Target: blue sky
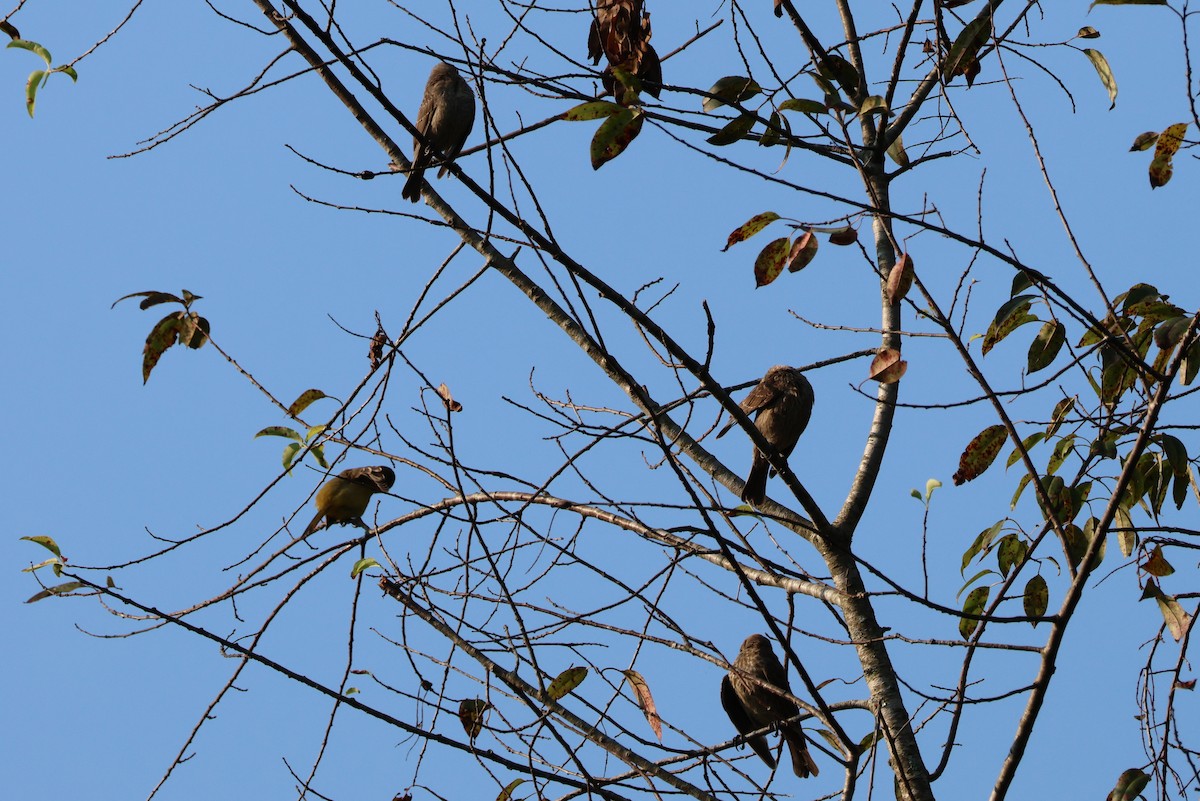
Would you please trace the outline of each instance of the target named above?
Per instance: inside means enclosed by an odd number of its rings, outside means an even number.
[[[371,335],[376,311],[396,331],[456,239],[447,232],[404,217],[334,210],[305,200],[426,214],[399,201],[396,180],[360,181],[309,166],[285,146],[344,170],[386,170],[386,159],[314,79],[297,80],[221,109],[177,139],[138,157],[114,159],[205,101],[189,84],[229,94],[265,64],[280,45],[216,20],[203,4],[148,4],[111,43],[80,64],[78,84],[56,74],[41,94],[35,120],[24,114],[22,87],[37,58],[14,50],[0,55],[0,129],[9,148],[3,202],[8,258],[0,286],[9,302],[0,323],[7,371],[9,534],[0,547],[8,573],[0,617],[13,645],[3,670],[6,718],[2,781],[15,799],[68,790],[106,799],[145,797],[233,666],[210,645],[173,629],[122,639],[95,638],[136,629],[88,601],[20,603],[37,589],[20,568],[44,555],[20,536],[53,535],[75,565],[115,564],[154,547],[146,531],[175,539],[235,517],[278,474],[281,442],[252,435],[287,420],[212,349],[168,352],[143,387],[140,345],[162,307],[145,312],[115,299],[137,290],[195,291],[217,342],[285,403],[310,386],[344,397],[366,372],[365,343],[335,326]],[[869,335],[813,331],[791,314],[849,328],[877,325],[874,280],[853,250],[826,246],[807,270],[755,291],[749,265],[769,234],[722,254],[727,232],[761,210],[813,221],[835,214],[830,205],[718,168],[649,127],[624,155],[595,173],[586,160],[593,124],[560,122],[511,143],[568,251],[626,293],[662,276],[655,293],[678,287],[656,313],[687,346],[703,349],[705,299],[720,330],[713,368],[728,385],[748,381],[776,362],[802,364],[874,345]],[[1199,183],[1190,157],[1180,159],[1173,183],[1152,193],[1144,177],[1149,155],[1125,152],[1136,134],[1187,118],[1174,30],[1159,9],[1097,9],[1056,2],[1038,29],[1067,40],[1084,23],[1096,26],[1121,88],[1115,110],[1081,53],[1039,50],[1074,95],[1075,110],[1050,80],[1029,69],[1017,86],[1083,248],[1114,295],[1138,280],[1157,284],[1185,309],[1198,306],[1187,244]],[[562,461],[552,431],[504,400],[539,406],[532,391],[628,411],[629,405],[576,349],[499,276],[488,274],[410,341],[405,354],[466,405],[454,428],[464,461],[542,480]],[[1158,620],[1125,569],[1101,587],[1068,639],[1064,665],[1013,796],[1100,797],[1122,769],[1143,761],[1134,723],[1134,675]],[[961,553],[975,535],[1005,513],[1016,476],[999,471],[959,489],[948,483],[963,443],[991,421],[972,408],[940,413],[903,410],[862,541],[865,557],[910,578],[918,574],[922,508],[907,491],[940,478],[928,532],[935,594],[953,606]],[[898,209],[935,204],[950,226],[973,230],[982,172],[986,234],[1081,294],[1087,286],[1064,240],[1004,86],[983,84],[954,98],[981,152],[934,164],[895,184]],[[252,666],[160,798],[275,796],[292,785],[280,756],[306,774],[329,708],[325,700]],[[218,592],[232,580],[228,567],[304,504],[320,475],[301,467],[230,528],[118,579],[123,590],[163,608],[181,608]],[[835,510],[857,463],[872,404],[855,390],[867,366],[858,361],[816,373],[814,420],[791,463],[818,501]],[[264,650],[334,684],[343,664],[352,585],[345,560],[318,578],[266,639]],[[420,746],[344,709],[319,783],[339,797],[386,798],[411,783]],[[702,673],[664,648],[641,663],[665,717],[707,743],[732,736],[716,702],[717,667]],[[990,787],[1020,705],[1010,701],[980,714],[958,736],[969,749],[937,787],[944,797],[977,797]],[[64,61],[116,24],[108,8],[34,4],[13,22]],[[364,587],[355,665],[393,684],[413,683],[408,665],[378,636],[399,637],[395,608]],[[630,443],[587,457],[582,466],[614,493],[651,502],[674,486],[666,470],[646,470],[642,447]],[[965,376],[941,344],[908,339],[904,400],[933,403],[969,391]],[[755,622],[739,609],[687,609],[702,577],[671,592],[670,605],[729,656]],[[737,68],[721,31],[665,64],[668,81],[704,88]],[[397,368],[383,411],[419,447],[433,438],[415,408],[433,401],[412,372]],[[383,51],[376,64],[385,87],[412,114],[432,59],[412,52]],[[949,287],[971,255],[924,232],[910,243],[919,268]],[[651,7],[660,53],[709,24],[717,2],[684,15],[661,1]],[[463,791],[488,796],[513,777],[488,777],[474,760],[432,754],[417,779],[438,788],[437,771],[461,770]],[[489,95],[503,131],[565,109],[504,86]],[[672,386],[630,329],[600,303],[595,308],[626,359],[646,369],[665,400]],[[659,551],[597,526],[585,528],[587,553],[629,552],[629,571],[650,573]],[[982,333],[1009,279],[994,263],[981,265],[965,329]],[[382,34],[443,47],[402,14],[378,6],[353,34],[362,41]],[[441,486],[404,469],[381,520],[446,496]],[[796,152],[780,175],[859,196],[850,178]],[[448,533],[429,520],[401,530],[393,548],[418,560]],[[813,644],[811,670],[822,680],[849,681],[857,675],[843,650]],[[1007,387],[1018,383],[1025,348],[1012,341],[990,353],[984,366]],[[957,662],[933,663],[925,650],[895,648],[904,669],[953,681]],[[477,255],[459,253],[437,291],[446,293],[481,267]],[[749,463],[746,442],[733,435],[709,446],[736,471]],[[478,225],[482,209],[452,178],[436,187]],[[581,58],[587,29],[580,16],[550,27]],[[587,607],[593,587],[567,573],[556,601]],[[417,707],[370,685],[363,697],[411,720]],[[1003,687],[1017,682],[1014,659],[982,672]],[[475,23],[494,40],[505,27],[485,9]],[[477,153],[462,163],[478,181],[487,177],[487,160]],[[738,155],[773,170],[778,148]],[[932,619],[924,635],[953,638],[953,623]],[[592,495],[568,477],[555,490],[587,501]],[[232,624],[224,612],[198,617],[224,635]],[[479,691],[466,677],[452,677],[452,697]],[[250,617],[270,608],[270,596],[246,601]],[[602,658],[625,668],[632,654],[615,649]],[[881,600],[884,623],[905,609]],[[445,714],[435,724],[457,736],[457,721]],[[819,573],[812,554],[796,552],[799,562]]]

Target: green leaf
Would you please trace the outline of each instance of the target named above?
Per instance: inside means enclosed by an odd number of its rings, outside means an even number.
[[[1027,374],[1032,374],[1050,365],[1057,356],[1066,339],[1066,330],[1062,323],[1054,320],[1044,323],[1029,349],[1027,359]]]
[[[1046,432],[1046,436],[1052,436],[1061,426],[1064,420],[1074,407],[1074,397],[1067,397],[1059,401],[1055,406],[1051,416],[1051,422],[1048,427]]]
[[[779,111],[795,111],[808,114],[822,114],[828,112],[828,108],[823,102],[814,100],[793,98],[789,98],[779,105]]]
[[[482,731],[485,711],[492,705],[480,698],[461,700],[459,707],[458,716],[465,732],[472,744]]]
[[[711,97],[705,98],[702,104],[703,111],[711,112],[723,105],[730,104],[748,99],[758,94],[762,91],[761,87],[750,78],[741,76],[725,76],[718,80],[710,89],[708,93]]]
[[[603,122],[593,137],[590,148],[591,167],[596,170],[622,153],[641,131],[645,116],[638,110],[623,107],[621,111],[611,116]]]
[[[1022,447],[1027,454],[1034,446],[1045,438],[1044,432],[1036,432],[1022,440]],[[1014,448],[1007,459],[1006,469],[1010,467],[1021,459],[1022,453],[1022,448]]]
[[[1008,534],[1000,540],[997,546],[997,563],[1002,576],[1007,577],[1009,571],[1021,563],[1028,552],[1028,546],[1014,534]]]
[[[900,167],[905,168],[910,165],[910,159],[904,147],[903,140],[901,134],[897,133],[886,151],[887,155]]]
[[[1149,782],[1151,776],[1138,769],[1127,769],[1121,773],[1113,789],[1106,797],[1106,801],[1136,801]],[[1098,3],[1107,4],[1119,4],[1120,0],[1094,0],[1093,5]],[[1130,0],[1131,4],[1136,0]],[[1148,4],[1143,0],[1143,4]]]
[[[1148,131],[1138,135],[1133,142],[1130,148],[1130,152],[1138,152],[1147,150],[1155,145],[1159,137],[1159,133],[1154,131]]]
[[[979,615],[984,612],[991,588],[984,586],[971,591],[963,606],[963,614]],[[959,626],[959,632],[964,640],[969,640],[981,621],[965,617],[960,619]]]
[[[61,558],[62,555],[59,547],[54,539],[48,536],[40,535],[26,536],[19,538],[22,540],[33,542],[47,549],[57,557]]]
[[[1082,52],[1086,55],[1093,65],[1108,93],[1110,101],[1110,110],[1115,107],[1115,102],[1118,91],[1116,80],[1106,59],[1100,51],[1094,49],[1086,48]]]
[[[1174,640],[1179,641],[1187,628],[1190,617],[1174,597],[1159,593],[1155,598],[1168,629]]]
[[[544,694],[551,700],[557,701],[564,697],[571,692],[583,682],[587,675],[588,671],[586,667],[575,666],[571,667],[559,674],[551,683]]]
[[[730,233],[722,252],[726,251],[732,246],[746,240],[764,229],[772,222],[781,219],[780,215],[772,211],[767,211],[756,215]]]
[[[40,70],[36,70],[30,73],[26,86],[26,104],[27,112],[30,117],[34,117],[35,111],[36,96],[39,89],[45,83],[47,72]]]
[[[1010,503],[1010,509],[1014,510],[1019,500],[1021,495],[1026,487],[1030,482],[1030,475],[1026,472],[1021,478],[1015,491]]]
[[[1112,521],[1112,527],[1117,533],[1117,547],[1121,547],[1121,555],[1128,559],[1133,553],[1133,549],[1138,547],[1138,532],[1133,527],[1133,518],[1129,516],[1129,512],[1118,506],[1117,511]]]
[[[255,434],[254,438],[265,436],[278,436],[292,439],[299,443],[303,443],[305,440],[298,432],[291,428],[283,426],[268,426]]]
[[[71,581],[52,587],[48,587],[37,593],[25,601],[25,603],[33,603],[44,599],[50,597],[66,595],[85,586],[82,582],[75,581]]]
[[[299,443],[290,443],[283,448],[282,464],[286,472],[290,472],[293,461],[302,447]]]
[[[957,486],[977,478],[990,466],[999,452],[1007,435],[1005,426],[997,424],[984,429],[966,447],[960,457],[958,470],[952,477],[953,483]]]
[[[1030,322],[1037,322],[1037,317],[1028,314],[1032,301],[1036,297],[1031,295],[1021,295],[1011,299],[1000,306],[985,336],[981,354],[985,355],[998,343],[1019,327]]]
[[[864,99],[859,108],[859,113],[864,117],[874,113],[886,117],[891,114],[884,96],[872,95]]]
[[[1076,438],[1075,435],[1068,435],[1060,440],[1056,445],[1048,462],[1046,470],[1046,474],[1054,474],[1065,461],[1068,456],[1073,452],[1073,446]]]
[[[1023,596],[1023,602],[1025,614],[1030,617],[1040,617],[1045,614],[1048,604],[1048,587],[1045,578],[1039,574],[1032,577],[1026,584]],[[1038,621],[1031,621],[1031,626],[1036,627]]]
[[[379,563],[374,558],[366,557],[356,561],[352,567],[350,578],[356,578],[364,571],[372,567],[379,567]]]
[[[727,124],[720,130],[706,140],[710,144],[716,146],[725,146],[741,140],[747,135],[757,120],[753,115],[745,114],[736,118]]]
[[[782,116],[777,112],[772,112],[767,126],[759,137],[758,142],[759,146],[772,146],[779,143],[783,135],[779,132],[781,128],[787,129],[790,136],[790,128]]]
[[[989,548],[990,544],[1001,530],[1005,521],[1000,519],[990,527],[980,532],[967,550],[963,554],[960,573],[965,572],[965,569],[971,562],[977,554]]]
[[[148,381],[149,376],[165,351],[175,344],[178,336],[180,324],[184,312],[172,312],[159,321],[148,336],[144,345],[143,368],[143,382]]]
[[[315,401],[328,397],[325,393],[318,389],[308,389],[298,396],[287,409],[288,416],[295,418]]]
[[[33,53],[42,58],[48,68],[51,66],[53,60],[49,51],[41,45],[35,42],[19,39],[14,39],[5,46],[9,48],[23,49]]]
[[[510,801],[512,794],[518,786],[526,781],[526,779],[519,778],[512,781],[507,785],[505,787],[497,797],[496,801]]]
[[[563,113],[562,118],[569,121],[588,121],[610,117],[623,111],[625,107],[610,101],[598,100],[580,104]]]
[[[978,53],[987,42],[991,35],[992,21],[990,14],[982,14],[966,25],[956,38],[950,49],[943,67],[943,73],[948,83],[955,75],[966,74],[971,64],[977,61]]]
[[[754,274],[756,281],[756,288],[771,284],[783,271],[792,248],[792,243],[786,236],[769,242],[760,252],[756,258],[754,269]]]

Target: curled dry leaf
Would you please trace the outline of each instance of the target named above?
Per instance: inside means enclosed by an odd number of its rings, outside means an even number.
[[[648,723],[659,741],[662,742],[662,730],[661,721],[658,715],[654,701],[648,685],[639,672],[630,669],[621,671],[633,689],[639,706],[642,710]]]
[[[907,370],[907,362],[901,359],[899,351],[891,348],[881,347],[875,356],[870,367],[869,378],[883,384],[894,383],[900,380]]]
[[[913,282],[914,273],[913,268],[913,261],[906,251],[895,264],[889,274],[887,287],[889,303],[894,304],[903,299],[907,294]]]
[[[787,271],[792,272],[798,272],[810,263],[816,257],[819,241],[812,231],[805,231],[793,244],[786,263]]]
[[[858,237],[858,231],[852,226],[848,226],[833,230],[829,235],[829,242],[834,245],[845,246],[850,245],[857,241]]]
[[[442,382],[437,389],[439,395],[442,399],[446,407],[449,412],[460,412],[463,408],[462,404],[455,400],[446,384]]]
[[[381,364],[383,357],[383,351],[388,342],[388,336],[382,327],[379,327],[373,336],[369,348],[369,359],[371,367],[374,371]]]

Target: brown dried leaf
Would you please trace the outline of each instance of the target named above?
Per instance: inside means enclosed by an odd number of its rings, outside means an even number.
[[[874,358],[870,368],[868,378],[883,384],[894,383],[903,376],[907,368],[907,362],[901,359],[899,351],[891,348],[881,347]]]
[[[442,383],[438,387],[437,391],[447,408],[449,412],[460,412],[463,408],[462,404],[455,400],[446,384]]]
[[[810,231],[806,231],[794,242],[786,262],[788,272],[798,272],[810,263],[816,256],[819,244],[818,238]]]
[[[662,742],[662,727],[650,689],[643,677],[635,670],[630,669],[622,671],[634,692],[638,703],[644,714],[648,723],[659,741]]]
[[[913,261],[906,251],[895,264],[889,274],[887,289],[890,304],[894,304],[906,297],[914,279]]]

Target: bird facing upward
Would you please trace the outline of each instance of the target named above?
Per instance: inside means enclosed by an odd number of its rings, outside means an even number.
[[[409,174],[402,191],[402,197],[415,203],[420,197],[424,172],[439,156],[445,156],[438,174],[443,177],[447,171],[447,165],[457,157],[473,127],[476,107],[474,94],[470,86],[452,65],[440,62],[433,67],[426,85],[415,123],[419,136],[414,137],[414,154]]]
[[[799,712],[797,705],[789,699],[751,680],[756,679],[790,694],[790,688],[785,670],[773,651],[767,638],[759,634],[752,634],[744,641],[730,671],[722,680],[720,694],[722,705],[738,732],[743,735],[795,717]],[[780,727],[780,731],[789,748],[794,773],[801,778],[818,775],[819,769],[809,753],[806,739],[799,722],[793,721]],[[772,770],[777,766],[764,734],[748,738],[747,743]]]
[[[362,519],[373,493],[388,492],[395,480],[394,470],[387,466],[347,468],[330,479],[320,487],[316,495],[317,513],[305,530],[302,536],[306,536],[318,529],[323,521],[325,528],[334,524],[351,523],[363,528],[368,528]]]
[[[799,369],[778,364],[770,368],[760,381],[739,405],[747,415],[756,414],[755,426],[779,454],[786,458],[791,454],[810,419],[815,398],[812,386]],[[770,465],[766,455],[756,447],[753,454],[752,465],[741,495],[742,500],[759,507],[764,501]],[[732,419],[716,437],[721,437],[735,424]]]

